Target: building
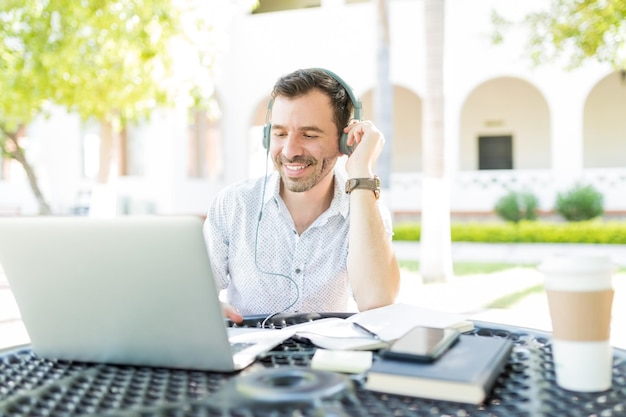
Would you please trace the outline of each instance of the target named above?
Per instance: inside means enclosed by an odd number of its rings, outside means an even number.
[[[377,50],[377,2],[364,0],[261,1],[257,12],[236,16],[229,29],[229,48],[222,56],[216,77],[217,95],[223,117],[216,124],[200,118],[189,123],[186,110],[165,111],[150,122],[132,129],[124,154],[127,161],[127,175],[113,178],[108,186],[98,185],[88,176],[89,156],[97,151],[97,130],[80,122],[75,115],[58,114],[29,126],[28,152],[36,166],[44,190],[56,211],[70,214],[90,200],[92,213],[204,213],[214,193],[228,183],[265,172],[265,152],[260,142],[270,88],[279,76],[298,68],[325,67],[344,77],[363,101],[365,117],[374,119],[372,104],[376,80]],[[512,18],[546,6],[544,1],[484,0],[446,0],[444,66],[446,172],[451,184],[451,210],[456,214],[475,215],[491,213],[497,199],[510,189],[529,189],[539,197],[541,210],[551,211],[558,192],[568,189],[577,181],[592,184],[605,195],[605,210],[617,214],[626,212],[626,117],[626,81],[623,74],[601,64],[589,64],[568,72],[559,64],[534,68],[524,53],[525,34],[519,30],[509,33],[501,45],[493,45],[490,38],[492,9]],[[422,100],[424,89],[423,0],[389,0],[389,65],[393,94],[392,173],[386,201],[396,214],[418,214],[421,206],[422,134]],[[13,171],[10,180],[0,180],[0,211],[30,214],[38,210],[24,176]],[[3,172],[12,171],[4,161]]]

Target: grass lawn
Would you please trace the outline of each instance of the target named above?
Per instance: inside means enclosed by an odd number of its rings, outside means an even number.
[[[487,307],[490,308],[508,308],[512,306],[527,296],[531,294],[544,292],[544,288],[543,284],[540,284],[521,291],[506,295],[497,299],[490,303]]]

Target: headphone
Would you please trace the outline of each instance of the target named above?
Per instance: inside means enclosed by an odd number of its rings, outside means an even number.
[[[354,108],[354,119],[361,121],[362,103],[356,96],[351,88],[343,79],[333,72],[322,68],[315,68],[315,69],[323,72],[335,80],[344,88],[352,103]],[[263,147],[269,152],[271,132],[271,128],[270,117],[274,101],[273,97],[268,103],[267,108],[265,123],[263,130]],[[342,133],[339,140],[339,149],[342,154],[347,155],[351,155],[354,150],[354,145],[348,146],[347,143],[348,136],[346,133]]]

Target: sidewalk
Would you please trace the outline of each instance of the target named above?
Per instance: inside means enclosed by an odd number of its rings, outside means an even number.
[[[551,327],[546,297],[543,291],[524,296],[520,301],[505,309],[492,309],[487,307],[494,301],[505,296],[515,294],[542,284],[542,275],[533,267],[520,266],[496,273],[454,277],[445,283],[432,283],[424,284],[419,274],[403,270],[401,288],[398,301],[433,309],[466,314],[471,319],[550,331]],[[490,244],[462,244],[454,243],[452,251],[454,262],[497,262],[524,265],[538,264],[547,254],[556,251],[570,250],[608,253],[616,264],[626,266],[626,246],[606,245],[554,245],[534,244],[530,245]],[[30,342],[20,318],[19,311],[4,275],[0,269],[0,349]],[[626,349],[626,273],[618,273],[614,277],[615,296],[613,305],[612,340],[614,346]],[[419,260],[419,244],[407,242],[394,242],[398,258],[404,260]]]
[[[626,245],[527,244],[504,244],[452,243],[452,257],[454,262],[488,262],[526,265],[494,273],[455,277],[444,283],[432,283],[424,284],[419,274],[402,270],[402,284],[398,301],[415,304],[434,309],[467,314],[469,318],[488,322],[500,323],[541,330],[552,331],[546,295],[544,291],[534,292],[523,297],[516,303],[505,309],[487,308],[491,303],[499,298],[517,293],[543,284],[543,277],[532,265],[538,264],[549,254],[566,252],[581,253],[608,254],[615,264],[622,267],[626,266]],[[615,292],[612,317],[612,342],[614,346],[626,349],[626,273],[618,273],[613,277]],[[395,250],[399,260],[419,260],[420,248],[417,242],[394,242]]]
[[[556,253],[565,253],[573,251],[597,254],[603,253],[609,255],[615,264],[621,266],[626,266],[626,245],[592,244],[566,244],[526,243],[485,243],[453,242],[452,247],[452,257],[455,262],[498,262],[525,265],[538,264],[548,255]],[[404,260],[419,259],[420,247],[420,242],[394,241],[394,246],[397,257]]]

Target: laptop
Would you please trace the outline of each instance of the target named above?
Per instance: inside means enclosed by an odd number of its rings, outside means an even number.
[[[130,216],[107,219],[44,216],[0,218],[0,262],[20,310],[22,319],[30,338],[32,351],[41,357],[53,359],[230,372],[249,366],[259,355],[272,349],[290,336],[288,332],[277,330],[251,331],[245,335],[234,335],[231,339],[239,339],[244,348],[235,352],[228,335],[228,329],[220,303],[203,234],[203,222],[199,217],[187,216]]]

